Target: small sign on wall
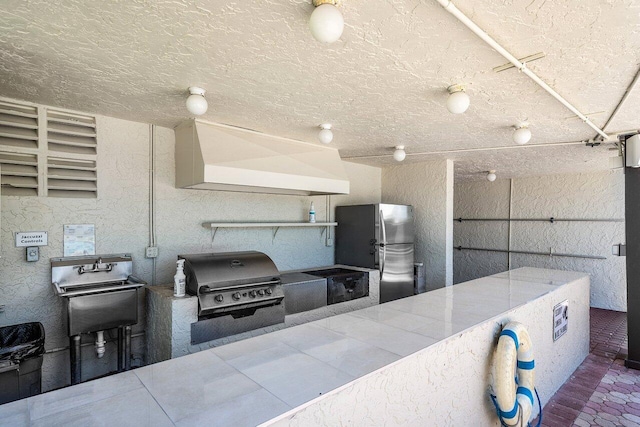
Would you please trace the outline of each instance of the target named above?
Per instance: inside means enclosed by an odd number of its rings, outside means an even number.
[[[48,246],[48,232],[44,231],[38,232],[20,232],[16,233],[16,247]]]
[[[63,242],[64,250],[64,256],[74,256],[95,255],[95,226],[92,224],[77,224],[73,225],[64,225],[64,238]]]
[[[568,299],[554,306],[553,313],[553,336],[554,342],[567,332],[568,326]]]

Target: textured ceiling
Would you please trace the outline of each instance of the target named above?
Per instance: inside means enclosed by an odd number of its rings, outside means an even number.
[[[266,1],[151,1],[145,0],[107,1],[68,0],[64,2],[7,0],[0,2],[0,96],[173,127],[188,116],[184,103],[189,85],[205,87],[210,108],[202,118],[315,143],[318,123],[327,122],[334,124],[334,144],[345,158],[391,153],[394,145],[405,144],[409,153],[511,145],[511,127],[524,119],[530,123],[533,144],[587,140],[596,133],[514,68],[497,74],[491,68],[507,62],[432,0],[343,0],[341,8],[347,25],[340,41],[328,46],[316,42],[307,30],[312,0]],[[547,56],[528,65],[542,78],[600,126],[606,122],[640,68],[640,0],[569,0],[558,2],[543,0],[454,0],[455,4],[517,58],[543,51]],[[481,171],[495,168],[502,177],[607,169],[612,150],[570,146],[474,152],[465,154],[407,157],[407,163],[445,157],[456,159],[456,177],[471,180]],[[640,127],[640,84],[606,130],[613,132]],[[464,115],[451,115],[445,108],[447,85],[467,83],[472,105]],[[387,165],[389,157],[358,160],[373,165]]]

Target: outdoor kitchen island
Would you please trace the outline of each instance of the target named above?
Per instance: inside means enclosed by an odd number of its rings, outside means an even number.
[[[306,274],[298,270],[281,273],[284,292],[284,316],[280,323],[262,325],[258,319],[246,332],[236,333],[228,333],[223,337],[211,340],[204,339],[194,342],[194,325],[199,324],[198,319],[198,298],[192,295],[181,297],[173,297],[173,285],[155,286],[147,288],[147,305],[148,309],[146,334],[148,363],[154,363],[257,336],[320,319],[357,310],[379,304],[379,271],[363,268],[339,265],[333,265],[311,270],[329,271],[340,269],[361,273],[363,281],[367,282],[367,293],[359,298],[327,305],[327,279]],[[206,325],[207,328],[220,328],[215,323]],[[252,315],[243,318],[250,319]]]
[[[527,268],[523,268],[285,329],[0,406],[0,423],[11,425],[180,425],[300,425],[475,425],[500,426],[488,396],[491,379],[491,360],[500,326],[509,321],[522,321],[530,333],[536,360],[536,384],[543,406],[588,354],[589,334],[589,276],[583,273]],[[565,300],[568,304],[570,324],[564,335],[553,341],[553,309]]]

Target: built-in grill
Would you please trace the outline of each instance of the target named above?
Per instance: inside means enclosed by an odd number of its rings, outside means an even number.
[[[147,283],[132,276],[132,257],[127,254],[112,255],[51,258],[52,283],[57,295],[64,298],[68,316],[68,333],[70,340],[71,384],[78,384],[81,380],[81,361],[80,354],[81,334],[97,333],[99,337],[103,337],[103,331],[118,327],[118,371],[130,369],[130,357],[131,325],[138,323],[138,289]],[[98,337],[95,344],[100,347],[98,358],[104,354],[104,339]]]
[[[192,324],[191,333],[191,342],[195,344],[283,322],[285,315],[283,300],[284,294],[278,270],[273,262],[266,254],[255,251],[239,252],[179,255],[185,262],[186,287],[187,293],[198,297],[198,315],[199,321]]]

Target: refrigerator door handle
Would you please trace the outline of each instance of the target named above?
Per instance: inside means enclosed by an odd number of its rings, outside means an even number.
[[[382,256],[380,260],[380,276],[382,276],[384,272],[386,257],[386,247],[385,243],[387,242],[386,230],[383,211],[381,208],[380,213],[380,221],[382,236],[382,243],[379,245],[382,249]]]

